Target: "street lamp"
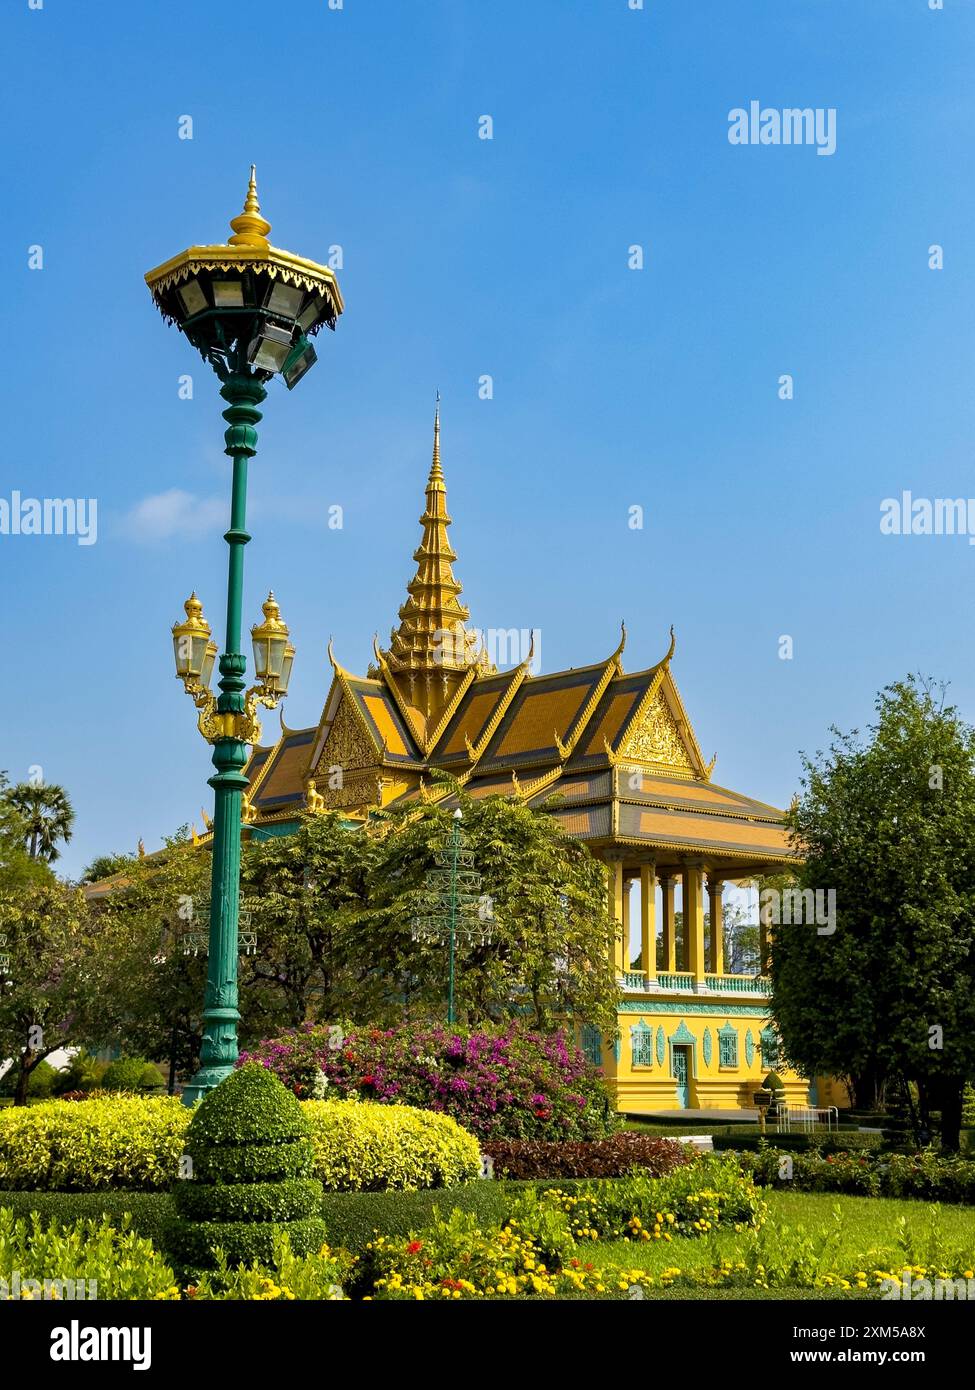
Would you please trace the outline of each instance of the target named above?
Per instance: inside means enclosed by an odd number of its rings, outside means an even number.
[[[457,944],[460,937],[474,945],[488,945],[492,939],[494,915],[490,897],[481,892],[482,878],[474,869],[475,859],[461,830],[462,811],[458,807],[453,814],[450,834],[444,847],[434,850],[434,862],[438,867],[428,872],[417,903],[426,913],[413,919],[411,935],[414,942],[432,944],[448,943],[448,1025],[456,1021],[455,993]]]
[[[174,323],[215,371],[226,403],[225,451],[233,460],[230,526],[224,537],[230,547],[225,651],[219,656],[219,696],[209,690],[217,649],[195,593],[185,604],[186,619],[173,627],[176,672],[199,709],[199,732],[212,744],[214,806],[208,970],[199,1071],[183,1094],[187,1105],[196,1101],[232,1071],[237,1058],[238,989],[237,977],[241,818],[248,745],[260,739],[257,705],[274,706],[286,693],[295,652],[272,593],[264,605],[265,621],[252,629],[257,684],[245,691],[246,658],[240,650],[244,547],[250,538],[245,528],[248,460],[254,456],[266,382],[279,372],[291,390],[317,360],[311,339],[324,325],[333,329],[345,305],[332,269],[269,244],[270,224],[261,216],[253,165],[243,212],[230,223],[233,234],[226,244],[194,246],[147,273],[145,278],[156,306],[168,322]]]

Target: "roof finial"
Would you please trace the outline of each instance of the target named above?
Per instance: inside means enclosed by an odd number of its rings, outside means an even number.
[[[227,244],[268,247],[267,235],[271,228],[271,224],[261,216],[256,183],[256,166],[252,163],[247,194],[245,200],[243,211],[239,216],[231,220],[230,225],[234,233]]]
[[[432,463],[430,474],[430,481],[443,481],[443,475],[440,458],[440,393],[437,389],[436,396]]]

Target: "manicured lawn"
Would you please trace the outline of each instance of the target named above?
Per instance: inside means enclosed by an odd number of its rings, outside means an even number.
[[[732,1127],[728,1124],[702,1121],[697,1124],[671,1124],[633,1119],[624,1122],[623,1130],[658,1137],[676,1138],[681,1136],[725,1133]],[[759,1132],[756,1124],[755,1133]]]
[[[839,1208],[841,1237],[836,1262],[861,1259],[874,1250],[898,1251],[898,1222],[903,1216],[912,1232],[919,1236],[930,1226],[932,1207],[917,1201],[824,1194],[806,1194],[769,1191],[764,1194],[769,1206],[768,1224],[802,1227],[811,1235],[823,1227],[834,1228],[834,1211]],[[724,1229],[709,1240],[675,1237],[671,1242],[596,1242],[586,1247],[586,1260],[601,1268],[642,1268],[655,1274],[670,1266],[687,1270],[708,1267],[715,1263],[715,1255],[732,1259],[749,1236]],[[943,1206],[938,1208],[937,1225],[949,1250],[966,1250],[975,1260],[975,1208],[964,1206]]]

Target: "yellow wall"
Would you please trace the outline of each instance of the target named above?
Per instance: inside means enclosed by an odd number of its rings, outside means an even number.
[[[733,1006],[726,1012],[702,1014],[674,1012],[656,1013],[650,1000],[646,1011],[620,1014],[618,1045],[603,1046],[603,1071],[615,1094],[619,1111],[633,1114],[682,1109],[672,1068],[674,1044],[690,1048],[688,1109],[754,1109],[753,1094],[771,1068],[763,1062],[759,1036],[769,1020],[756,1014],[737,1014]],[[785,1083],[787,1103],[797,1106],[808,1106],[808,1083],[781,1064],[776,1069]],[[737,1065],[730,1066],[721,1064],[720,1030],[729,1027],[737,1033]],[[634,1030],[642,1025],[650,1030],[649,1065],[633,1060]],[[837,1099],[822,1099],[822,1082],[818,1105],[837,1104]],[[753,1042],[750,1050],[746,1044],[749,1030]],[[647,1034],[639,1031],[636,1038],[647,1038]]]

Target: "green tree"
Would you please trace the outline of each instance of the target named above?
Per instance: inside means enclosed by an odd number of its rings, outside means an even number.
[[[116,874],[130,869],[137,856],[133,854],[105,854],[97,856],[83,869],[79,882],[83,884],[100,882]]]
[[[0,892],[0,1057],[13,1058],[15,1104],[25,1104],[33,1072],[51,1053],[71,1044],[90,1042],[99,1030],[102,1007],[98,986],[100,946],[95,923],[80,892],[65,885],[49,874],[45,879],[22,882]]]
[[[723,915],[725,973],[730,974],[753,974],[758,972],[760,967],[760,931],[758,923],[749,921],[746,908],[739,902],[725,903]]]
[[[944,690],[912,676],[881,691],[869,739],[836,731],[828,751],[804,762],[803,793],[790,812],[790,825],[805,860],[798,874],[798,888],[821,893],[819,917],[828,917],[829,892],[835,893],[835,921],[809,921],[810,897],[802,924],[774,926],[770,955],[774,1015],[789,1057],[805,1074],[833,1074],[850,1078],[858,1104],[869,1104],[885,1077],[916,1082],[929,1108],[941,1110],[941,1141],[946,1148],[958,1147],[963,1086],[975,1073],[975,732],[944,699]]]
[[[98,919],[103,950],[100,988],[105,1000],[103,1042],[118,1046],[124,1054],[143,1056],[174,1066],[177,1074],[193,1073],[202,1040],[202,1008],[208,957],[194,941],[195,955],[189,951],[190,933],[206,933],[208,923],[201,921],[199,908],[209,894],[210,856],[177,842],[157,857],[127,861],[124,881],[91,908]]]
[[[459,791],[464,837],[493,913],[492,937],[488,943],[457,942],[456,995],[458,1018],[473,1026],[514,1017],[528,1020],[540,1030],[552,1030],[570,1016],[615,1034],[617,989],[607,950],[616,927],[608,911],[605,868],[580,841],[565,835],[553,816],[502,796],[473,800]],[[448,947],[412,942],[410,926],[422,902],[424,880],[450,833],[451,813],[435,805],[391,815],[382,855],[371,877],[372,908],[385,911],[396,939],[395,959],[406,966],[402,984],[411,1012],[441,1017],[447,991]]]
[[[389,933],[386,916],[369,909],[369,876],[382,850],[378,839],[345,827],[337,815],[327,814],[304,819],[296,834],[248,843],[243,856],[243,892],[257,938],[257,953],[247,964],[247,977],[264,1002],[258,1008],[264,1017],[283,1007],[285,1024],[296,1027],[307,1019],[357,1018],[363,1021],[378,1021],[394,1010],[398,976],[396,944]]]
[[[67,794],[60,786],[23,782],[4,790],[3,797],[21,818],[24,826],[24,844],[31,859],[52,863],[59,857],[59,844],[71,840],[75,815]]]

